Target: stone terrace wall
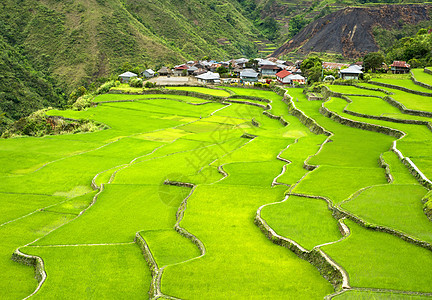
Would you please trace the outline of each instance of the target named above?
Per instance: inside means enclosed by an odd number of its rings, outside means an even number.
[[[381,86],[395,89],[403,91],[410,93],[419,95],[423,96],[432,97],[432,93],[422,92],[418,91],[395,85],[384,83],[373,81],[369,81],[369,83]]]
[[[412,71],[410,71],[411,77],[410,77],[412,81],[416,84],[425,88],[430,89],[432,90],[432,86],[430,85],[416,80],[414,74],[413,75]]]
[[[311,118],[307,116],[300,110],[296,108],[291,96],[288,93],[284,93],[282,101],[287,104],[290,114],[298,118],[302,124],[303,124],[310,129],[310,131],[316,134],[323,134],[329,136],[332,134],[326,130],[316,122],[316,121]]]
[[[355,128],[377,132],[381,133],[398,138],[398,139],[404,136],[404,133],[398,130],[383,126],[362,122],[349,119],[342,117],[326,108],[323,103],[320,109],[320,113],[325,116],[341,124]]]

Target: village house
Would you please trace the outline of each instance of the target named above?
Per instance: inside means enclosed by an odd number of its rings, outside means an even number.
[[[258,80],[259,73],[252,69],[245,69],[240,72],[240,79],[244,82],[257,82]]]
[[[290,84],[291,82],[290,78],[289,80],[289,75],[293,74],[292,73],[286,70],[279,71],[281,72],[276,73],[276,77],[279,82],[283,84]]]
[[[200,82],[205,84],[210,83],[220,83],[220,74],[218,73],[214,73],[209,71],[203,74],[196,76],[196,77],[199,83]]]
[[[328,70],[342,70],[340,69],[345,68],[349,67],[349,64],[340,63],[328,62],[323,62],[322,65],[323,69]]]
[[[360,75],[364,73],[359,69],[362,68],[356,65],[353,65],[345,69],[340,70],[340,78],[344,79],[345,80],[352,80],[350,79],[358,80]]]
[[[402,74],[409,73],[410,69],[410,65],[408,64],[404,61],[392,61],[394,62],[390,65],[391,69],[391,72],[394,74]]]
[[[168,68],[164,66],[162,68],[157,71],[160,76],[167,76],[172,74],[172,71]]]
[[[126,72],[124,73],[120,75],[119,74],[120,80],[121,82],[128,83],[130,80],[131,79],[138,76],[137,74],[130,72]]]
[[[203,74],[209,72],[205,69],[203,68],[199,68],[193,72],[194,77],[195,76]]]
[[[155,76],[155,72],[151,69],[148,69],[143,72],[143,76],[147,78],[151,78]]]
[[[238,67],[236,67],[232,70],[232,74],[233,72],[236,76],[240,76],[240,72],[241,73],[243,69],[237,66]]]
[[[293,75],[289,75],[288,77],[292,84],[296,83],[301,84],[306,84],[306,80],[305,77],[302,76],[298,74],[291,74]]]
[[[240,59],[236,59],[235,62],[237,66],[241,68],[245,68],[247,62],[248,64],[249,60],[250,59],[244,58],[238,58]]]
[[[277,65],[263,65],[261,68],[261,72],[262,76],[275,76],[276,74],[280,69]]]
[[[305,78],[302,76],[298,74],[293,74],[290,72],[286,70],[282,70],[276,74],[276,77],[279,82],[283,84],[292,84],[296,83],[301,84],[305,84],[306,82]]]
[[[192,66],[186,71],[188,71],[188,75],[193,75],[195,71],[199,70],[198,69],[197,67],[193,66]]]
[[[174,67],[174,75],[177,76],[182,76],[187,75],[188,66],[184,65],[179,65]]]

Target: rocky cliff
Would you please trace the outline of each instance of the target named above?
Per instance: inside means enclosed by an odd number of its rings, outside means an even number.
[[[352,58],[363,56],[366,52],[373,52],[379,49],[372,33],[374,26],[380,26],[385,29],[397,29],[401,28],[406,24],[415,24],[425,20],[430,20],[432,9],[432,5],[386,5],[375,7],[349,7],[338,11],[317,20],[313,22],[300,31],[296,36],[274,52],[271,56],[280,56],[296,50],[302,54],[307,54],[311,52],[317,52],[340,53],[345,57]]]

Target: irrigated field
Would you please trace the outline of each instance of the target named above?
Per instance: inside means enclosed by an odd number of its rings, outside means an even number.
[[[0,299],[21,299],[30,296],[41,299],[142,299],[150,298],[187,299],[321,299],[325,297],[339,299],[424,299],[432,296],[432,224],[423,211],[422,199],[432,187],[432,144],[430,118],[432,98],[390,88],[362,83],[366,89],[353,86],[329,86],[330,97],[323,101],[308,101],[301,89],[271,91],[267,90],[235,88],[174,87],[166,90],[144,91],[137,95],[107,94],[94,98],[96,105],[84,111],[49,111],[48,115],[79,119],[92,119],[108,125],[109,129],[91,133],[1,140],[0,229],[2,240],[0,248]],[[401,80],[391,83],[422,91],[426,88]],[[408,115],[396,102],[412,110]]]

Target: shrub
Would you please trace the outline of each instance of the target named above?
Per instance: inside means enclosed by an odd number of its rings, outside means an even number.
[[[149,81],[147,81],[144,85],[145,88],[152,88],[156,86],[156,83],[153,83]]]
[[[93,95],[85,95],[80,97],[79,97],[72,106],[72,109],[75,110],[82,110],[86,108],[91,106]]]
[[[138,78],[134,78],[129,81],[129,86],[132,87],[142,88],[143,87],[143,83],[142,79]]]
[[[118,81],[111,80],[111,81],[106,82],[99,87],[96,91],[96,94],[102,94],[106,93],[113,87],[114,87],[121,83]]]

